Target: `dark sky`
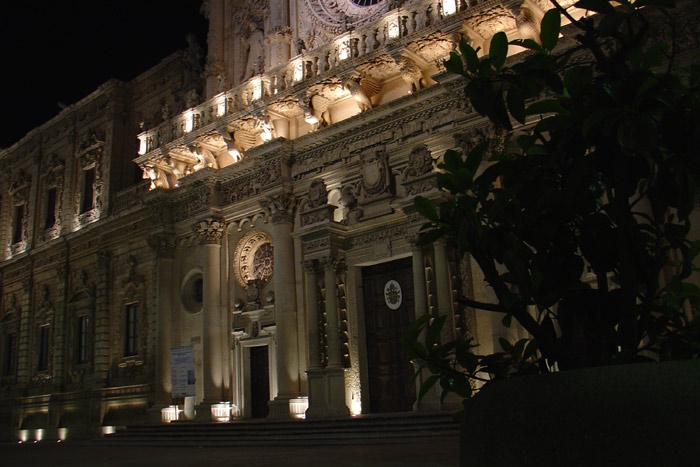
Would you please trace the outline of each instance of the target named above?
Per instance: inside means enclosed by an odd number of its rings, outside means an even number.
[[[185,48],[185,35],[190,32],[196,33],[202,47],[206,47],[207,20],[199,13],[201,0],[52,0],[0,0],[0,94],[2,106],[0,121],[0,148],[9,146],[21,138],[29,131],[59,113],[58,101],[69,105],[86,96],[110,78],[129,80],[149,68],[174,51]]]

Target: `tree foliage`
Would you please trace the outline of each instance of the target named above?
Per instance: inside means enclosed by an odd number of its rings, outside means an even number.
[[[467,398],[471,393],[470,380],[505,377],[517,373],[581,367],[638,361],[693,358],[700,352],[700,288],[690,280],[700,243],[689,239],[691,215],[698,204],[700,183],[700,64],[679,65],[673,0],[580,0],[576,6],[599,14],[576,20],[557,4],[542,18],[539,42],[531,39],[508,41],[504,32],[494,35],[486,57],[463,41],[445,64],[449,71],[465,77],[465,93],[474,109],[502,130],[497,138],[483,142],[466,155],[452,150],[445,152],[438,183],[451,196],[436,206],[431,200],[416,198],[415,206],[428,221],[420,234],[423,245],[444,237],[453,243],[460,255],[467,254],[478,264],[497,301],[482,304],[463,298],[469,306],[504,313],[506,326],[514,319],[532,336],[514,344],[501,340],[504,352],[478,356],[470,339],[437,342],[444,320],[423,316],[405,335],[408,352],[437,374],[425,385],[436,384]],[[521,60],[506,61],[509,48],[526,49]],[[571,24],[561,31],[562,16]],[[559,45],[562,31],[569,45]]]

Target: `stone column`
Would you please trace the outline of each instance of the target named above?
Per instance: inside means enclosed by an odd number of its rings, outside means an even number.
[[[156,255],[156,335],[156,369],[155,392],[155,402],[150,415],[151,422],[156,423],[161,421],[161,409],[169,406],[172,402],[172,395],[170,367],[170,349],[172,345],[172,335],[173,307],[172,298],[173,276],[174,240],[167,235],[157,234],[148,238],[148,244],[154,251]]]
[[[425,271],[424,252],[422,247],[417,245],[413,239],[409,239],[412,246],[412,266],[413,278],[414,300],[415,305],[414,314],[414,318],[417,319],[424,314],[429,313],[427,297],[427,291]],[[432,411],[441,409],[439,385],[435,385],[431,389],[419,402],[417,399],[414,405],[414,410],[419,411]],[[415,381],[416,387],[416,394],[420,394],[420,389],[423,383],[431,374],[427,368],[423,368],[417,376]],[[420,362],[414,364],[416,372],[420,370]],[[424,340],[425,332],[422,332],[419,338],[420,342]]]
[[[275,333],[276,359],[276,365],[275,370],[277,378],[278,394],[270,404],[270,418],[283,418],[291,416],[290,405],[293,399],[299,397],[299,376],[297,328],[296,293],[293,240],[291,235],[293,228],[293,196],[287,192],[279,192],[268,196],[265,206],[269,211],[272,225],[272,233],[274,248],[274,269],[273,274],[275,301],[275,317],[276,329]]]
[[[202,11],[209,22],[207,41],[207,56],[205,68],[205,74],[206,80],[205,87],[206,99],[209,99],[222,90],[220,81],[220,77],[225,76],[224,52],[225,48],[224,40],[225,34],[225,4],[224,0],[204,0],[202,7]]]
[[[455,337],[454,333],[455,329],[454,316],[452,308],[453,304],[452,292],[450,283],[449,264],[447,257],[447,250],[445,242],[440,240],[435,242],[433,245],[435,260],[435,271],[436,289],[438,312],[440,316],[446,315],[447,319],[441,333],[441,338],[443,342],[452,341]]]
[[[290,50],[292,35],[292,31],[289,26],[289,13],[287,0],[270,0],[270,5],[269,30],[266,41],[269,45],[269,69],[288,62],[290,58]]]
[[[335,259],[328,257],[320,261],[324,269],[326,325],[326,333],[328,349],[328,363],[326,368],[319,367],[307,369],[309,392],[309,406],[306,412],[307,418],[318,418],[343,416],[350,415],[345,402],[345,370],[342,364],[342,357],[340,333],[338,317],[337,282],[337,270],[340,263]]]
[[[327,258],[323,263],[324,270],[325,294],[326,325],[327,331],[328,357],[328,369],[342,368],[342,355],[340,345],[340,334],[338,316],[337,295],[336,272],[338,265],[337,259]]]
[[[306,274],[306,292],[308,343],[309,363],[308,369],[316,369],[321,367],[320,356],[320,336],[319,325],[318,304],[316,264],[314,260],[304,261],[304,266]]]
[[[194,226],[194,230],[203,246],[205,258],[203,276],[202,342],[203,356],[203,401],[197,409],[197,420],[211,419],[210,409],[212,404],[221,402],[223,380],[221,346],[221,331],[220,274],[220,255],[221,243],[224,227],[223,223],[215,219],[208,219],[199,222]]]

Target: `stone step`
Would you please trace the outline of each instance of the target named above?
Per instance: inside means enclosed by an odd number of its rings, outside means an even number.
[[[264,446],[389,444],[410,443],[420,439],[457,438],[459,433],[459,426],[449,413],[418,414],[414,413],[370,415],[346,418],[314,420],[249,420],[224,423],[204,423],[180,422],[168,424],[132,426],[118,429],[115,433],[91,442],[92,445],[135,446]]]

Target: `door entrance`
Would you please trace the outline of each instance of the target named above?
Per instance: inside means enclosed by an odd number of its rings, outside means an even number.
[[[412,284],[412,262],[411,257],[364,268],[362,271],[369,384],[370,409],[373,413],[382,412],[411,411],[416,398],[415,387],[410,381],[414,370],[402,347],[401,336],[406,327],[413,321],[414,303]]]
[[[251,418],[265,418],[269,413],[268,403],[270,398],[269,385],[269,371],[268,346],[262,346],[250,347],[251,403]]]

